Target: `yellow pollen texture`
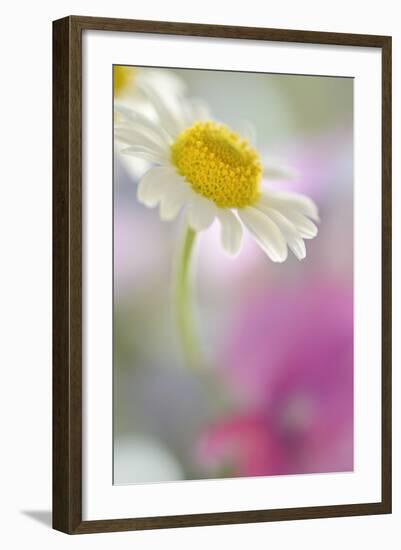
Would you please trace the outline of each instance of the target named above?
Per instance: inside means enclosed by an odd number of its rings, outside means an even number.
[[[239,135],[223,125],[207,121],[209,122],[196,122],[189,128],[181,132],[171,147],[171,160],[180,175],[184,177],[192,187],[194,191],[211,200],[220,208],[241,208],[253,204],[259,198],[262,169],[257,152],[248,144],[247,140],[241,139]]]

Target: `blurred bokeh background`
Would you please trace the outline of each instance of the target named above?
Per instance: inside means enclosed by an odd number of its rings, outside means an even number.
[[[272,188],[306,193],[318,204],[321,220],[317,238],[307,242],[307,256],[301,263],[291,255],[284,264],[273,264],[247,234],[241,252],[235,260],[226,256],[221,248],[217,223],[201,234],[197,244],[194,289],[197,328],[206,360],[204,373],[190,371],[184,363],[177,338],[171,299],[171,288],[175,257],[181,229],[180,222],[161,222],[157,211],[145,207],[136,200],[136,183],[146,167],[143,161],[115,156],[114,197],[114,484],[241,476],[303,474],[353,470],[353,80],[345,78],[241,73],[198,70],[173,70],[187,84],[190,95],[207,100],[215,117],[239,131],[252,129],[262,158],[293,170],[292,179],[269,182]]]

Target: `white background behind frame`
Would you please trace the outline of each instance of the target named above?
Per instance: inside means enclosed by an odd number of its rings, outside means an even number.
[[[381,497],[381,189],[381,179],[381,53],[378,49],[240,40],[166,36],[118,32],[84,31],[83,36],[83,238],[83,292],[84,300],[83,347],[83,520],[215,512],[370,502],[378,502]],[[112,135],[111,116],[112,94],[112,64],[176,67],[354,77],[354,218],[355,390],[355,473],[320,474],[192,481],[120,486],[112,486]]]

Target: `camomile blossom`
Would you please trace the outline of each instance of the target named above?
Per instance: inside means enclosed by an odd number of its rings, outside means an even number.
[[[146,68],[121,65],[115,65],[113,68],[113,84],[114,98],[129,105],[135,102],[141,101],[148,102],[147,94],[144,91],[144,87],[148,88],[151,87],[159,90],[161,94],[165,93],[182,94],[186,92],[186,86],[184,81],[172,71],[160,69]]]
[[[116,102],[118,122],[115,128],[115,136],[122,146],[121,153],[144,159],[153,163],[140,180],[137,192],[138,200],[147,207],[159,206],[160,218],[166,221],[174,220],[183,209],[189,227],[195,232],[206,230],[216,218],[221,223],[221,244],[228,254],[235,255],[240,251],[244,226],[264,252],[275,262],[282,262],[286,260],[289,248],[300,261],[306,254],[304,239],[314,238],[318,231],[314,221],[318,221],[317,207],[311,199],[302,195],[289,192],[276,192],[268,187],[265,179],[271,169],[263,165],[259,154],[246,138],[212,118],[207,107],[201,102],[190,99],[182,93],[165,94],[151,82],[145,80],[137,83],[154,108],[152,113]]]
[[[152,120],[157,120],[157,114],[144,89],[155,88],[162,94],[171,95],[183,95],[186,91],[186,84],[175,72],[167,70],[131,66],[125,65],[114,65],[113,70],[113,86],[114,100],[121,105],[139,110]],[[119,159],[127,173],[132,179],[137,180],[150,166],[149,161],[128,155],[121,155],[121,149],[125,145],[115,140],[115,151]],[[118,124],[119,120],[119,114],[115,112],[115,123]]]

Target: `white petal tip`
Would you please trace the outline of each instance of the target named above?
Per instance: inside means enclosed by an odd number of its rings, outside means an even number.
[[[196,232],[200,232],[203,231],[208,228],[204,226],[200,224],[199,224],[193,220],[188,219],[188,216],[187,218],[187,222],[190,228]]]
[[[228,249],[223,247],[223,249],[227,257],[231,259],[236,259],[240,254],[241,250],[239,249],[234,251],[232,250],[228,250]]]
[[[160,220],[164,222],[170,222],[176,219],[180,212],[181,208],[165,209],[163,203],[163,201],[160,205],[159,214]]]
[[[147,207],[148,208],[154,208],[158,206],[159,201],[142,200],[138,199],[138,202],[143,205]]]
[[[305,234],[301,236],[306,239],[313,239],[318,235],[318,231],[316,227],[316,231],[310,232],[305,233]]]
[[[276,255],[272,255],[272,254],[264,250],[265,253],[270,259],[273,263],[277,263],[279,264],[283,263],[287,260],[288,256],[288,250],[286,250],[285,254],[279,255],[281,256]]]
[[[296,246],[292,246],[291,248],[293,253],[298,260],[301,261],[306,258],[306,249],[304,244],[302,241],[302,244],[295,247]]]
[[[193,195],[189,206],[187,210],[187,223],[194,231],[199,232],[204,230],[208,228],[213,222],[215,218],[215,208],[214,204],[210,201],[201,197]]]

